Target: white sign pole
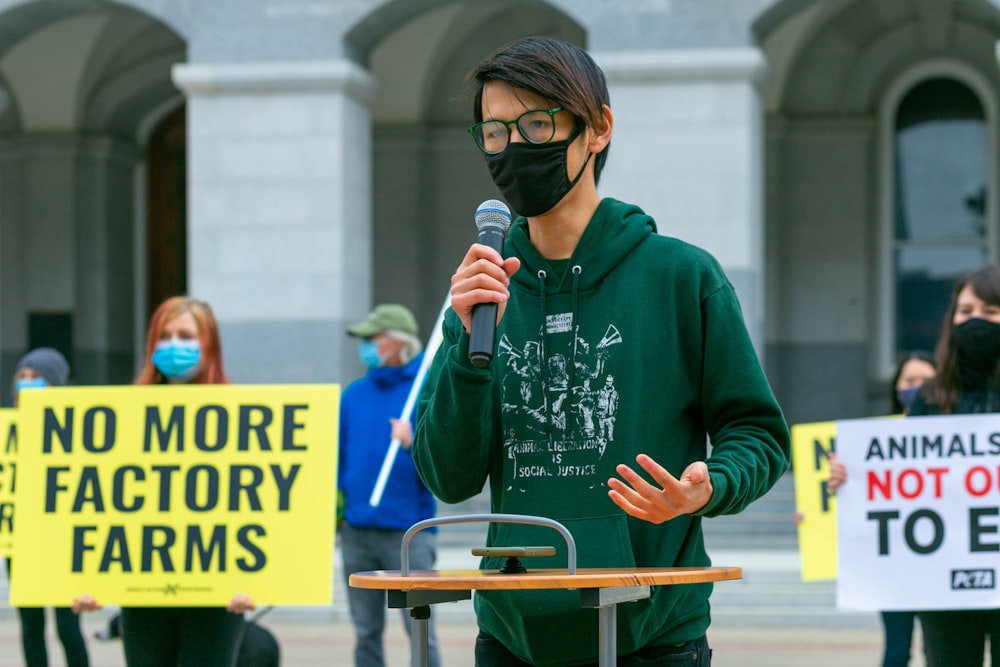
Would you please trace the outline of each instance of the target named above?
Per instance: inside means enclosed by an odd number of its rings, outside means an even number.
[[[402,421],[408,421],[411,415],[428,369],[443,338],[441,329],[446,312],[450,305],[450,292],[443,304],[425,347],[423,359],[399,418]],[[401,443],[398,438],[392,438],[378,477],[369,501],[370,506],[375,507],[380,504],[385,487]]]

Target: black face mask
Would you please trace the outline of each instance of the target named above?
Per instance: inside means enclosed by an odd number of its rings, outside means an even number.
[[[570,182],[567,173],[567,155],[569,145],[580,135],[582,128],[578,122],[568,139],[540,144],[533,144],[526,142],[512,142],[501,153],[485,156],[491,177],[506,201],[517,213],[526,217],[538,216],[551,211],[575,185],[581,177],[590,158],[590,153],[577,174]]]
[[[952,333],[952,338],[957,349],[959,366],[984,373],[992,373],[1000,359],[1000,324],[976,317],[970,319],[955,327]]]

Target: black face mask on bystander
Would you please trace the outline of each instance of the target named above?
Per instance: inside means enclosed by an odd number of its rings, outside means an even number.
[[[982,373],[991,373],[1000,359],[1000,324],[976,317],[970,319],[955,327],[952,333],[952,338],[958,352],[958,360],[959,366]]]

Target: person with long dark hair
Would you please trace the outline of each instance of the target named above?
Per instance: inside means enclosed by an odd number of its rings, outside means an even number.
[[[935,352],[937,374],[919,391],[909,412],[910,416],[989,413],[1000,412],[1000,267],[989,266],[968,274],[956,283]],[[1000,666],[1000,609],[920,611],[918,615],[923,635],[927,667],[979,667],[983,665],[986,644],[990,646],[991,664]]]

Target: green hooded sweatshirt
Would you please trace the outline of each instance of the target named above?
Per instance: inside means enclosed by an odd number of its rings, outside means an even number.
[[[512,277],[509,302],[497,330],[497,351],[489,369],[476,369],[468,360],[469,336],[452,310],[446,314],[443,340],[421,391],[413,457],[424,483],[444,502],[457,503],[476,495],[489,478],[492,512],[544,516],[562,522],[575,537],[579,567],[709,566],[700,518],[739,512],[767,491],[788,470],[790,450],[787,426],[757,359],[733,289],[717,262],[706,251],[656,233],[655,223],[637,207],[604,198],[568,263],[549,262],[531,244],[523,217],[513,224],[503,253],[521,258],[522,268]],[[478,624],[520,658],[535,665],[575,665],[596,661],[598,652],[598,610],[580,608],[579,591],[481,591],[474,597]],[[634,467],[639,453],[645,453],[677,478],[693,461],[706,460],[714,492],[700,512],[657,525],[628,516],[609,499],[607,481],[621,462]],[[643,647],[685,642],[703,635],[708,627],[711,584],[654,587],[650,599],[617,605],[618,655],[630,654]],[[555,545],[556,556],[526,559],[526,568],[566,568],[565,541],[552,529],[520,524],[490,523],[487,540],[490,546]],[[498,569],[503,558],[484,558],[482,569]]]

